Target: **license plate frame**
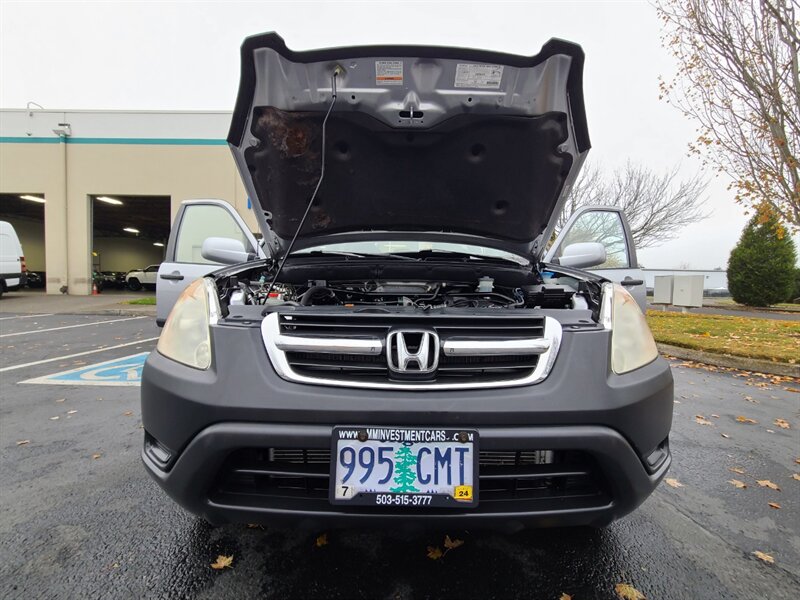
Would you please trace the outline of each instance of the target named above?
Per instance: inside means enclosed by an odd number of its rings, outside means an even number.
[[[478,506],[479,498],[479,435],[477,430],[471,429],[440,427],[343,426],[337,426],[332,429],[329,498],[331,504],[341,506],[382,506],[408,509],[433,508],[447,508],[470,509]],[[454,485],[452,494],[430,493],[420,489],[416,491],[382,491],[360,490],[350,493],[349,499],[337,496],[339,457],[339,447],[349,446],[355,449],[365,446],[365,442],[378,443],[399,447],[406,446],[411,448],[416,465],[419,449],[427,446],[429,451],[431,447],[470,447],[471,469],[467,467],[464,476],[465,481],[469,481],[467,473],[471,476],[471,485]],[[408,442],[414,436],[424,438],[436,438]],[[392,453],[393,474],[396,467],[396,458]],[[461,462],[456,468],[459,478]],[[455,493],[463,497],[456,500]],[[415,470],[415,479],[420,471]],[[465,455],[457,453],[463,460]],[[452,462],[448,468],[452,471]],[[399,437],[403,439],[386,439]]]

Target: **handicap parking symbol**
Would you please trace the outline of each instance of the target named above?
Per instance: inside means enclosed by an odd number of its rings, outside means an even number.
[[[20,383],[33,384],[78,385],[113,386],[140,386],[143,365],[150,352],[145,352],[77,368],[27,380]]]

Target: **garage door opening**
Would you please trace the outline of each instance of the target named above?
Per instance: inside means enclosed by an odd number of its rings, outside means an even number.
[[[43,291],[46,284],[45,239],[45,194],[32,192],[15,194],[0,194],[0,221],[10,222],[16,233],[23,250],[28,273],[26,289]]]
[[[90,196],[92,211],[92,229],[93,235],[91,260],[94,282],[103,293],[115,290],[131,290],[135,291],[154,289],[158,265],[162,262],[170,229],[170,196],[134,196],[109,193]]]

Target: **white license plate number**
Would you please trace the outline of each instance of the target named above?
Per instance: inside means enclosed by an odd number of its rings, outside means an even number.
[[[432,507],[475,507],[478,502],[478,433],[472,430],[424,428],[359,427],[336,427],[333,432],[330,500],[334,504],[417,508]]]

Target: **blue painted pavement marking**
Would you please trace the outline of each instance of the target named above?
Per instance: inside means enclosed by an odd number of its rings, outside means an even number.
[[[137,354],[77,368],[27,380],[19,383],[30,384],[75,385],[122,386],[140,386],[143,365],[150,352],[143,352]]]

